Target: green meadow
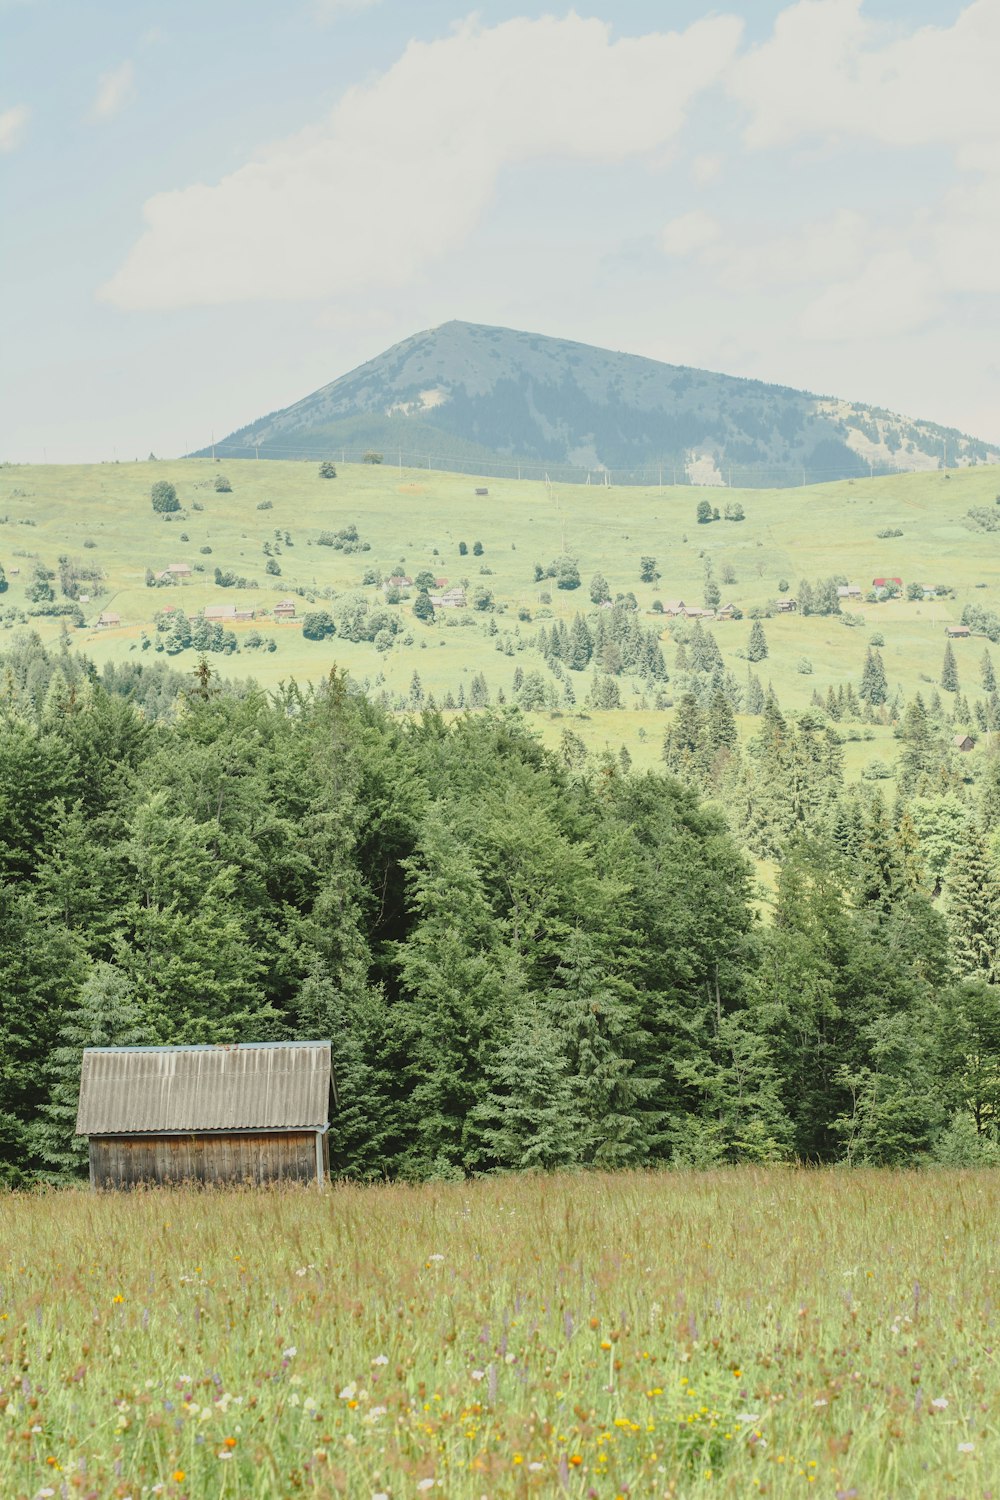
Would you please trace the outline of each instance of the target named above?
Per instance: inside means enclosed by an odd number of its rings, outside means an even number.
[[[497,1177],[464,1184],[203,1193],[181,1189],[95,1197],[84,1190],[0,1197],[0,1491],[9,1500],[49,1497],[284,1500],[345,1495],[355,1500],[474,1500],[563,1495],[570,1500],[703,1500],[746,1496],[930,1500],[989,1496],[1000,1472],[995,1276],[1000,1182],[990,1171],[893,1172],[746,1168],[735,1172]]]
[[[322,480],[315,463],[183,461],[0,469],[0,557],[10,585],[0,602],[4,625],[19,625],[35,561],[55,569],[62,554],[103,568],[105,593],[83,606],[87,626],[69,632],[67,649],[84,652],[98,663],[155,656],[154,612],[173,604],[192,616],[207,604],[234,603],[264,616],[234,628],[240,642],[256,629],[276,646],[212,659],[225,676],[255,678],[264,685],[319,680],[336,661],[373,692],[407,695],[414,672],[438,704],[479,672],[510,700],[514,670],[547,670],[530,643],[538,625],[591,610],[588,580],[601,571],[614,593],[634,592],[647,627],[662,627],[668,672],[675,654],[667,622],[650,613],[655,599],[702,603],[706,562],[743,619],[713,626],[726,666],[745,679],[749,610],[781,597],[778,585],[839,573],[867,590],[878,575],[947,586],[955,594],[932,601],[850,605],[864,622],[850,629],[837,617],[778,616],[764,621],[769,655],[753,668],[789,711],[806,707],[815,690],[859,680],[867,641],[880,632],[890,691],[911,695],[938,682],[948,621],[958,621],[965,602],[993,603],[1000,533],[976,530],[966,516],[971,506],[993,506],[1000,488],[998,471],[985,467],[773,491],[571,486],[489,479],[485,498],[469,476],[375,465],[340,465],[337,479]],[[421,572],[493,590],[495,611],[440,611],[433,625],[414,619],[411,598],[393,606],[405,626],[388,652],[340,638],[306,641],[298,624],[276,624],[267,613],[284,597],[294,597],[298,616],[323,605],[326,591],[358,591],[372,603],[382,601],[378,586],[361,584],[366,570]],[[554,742],[568,725],[593,749],[626,745],[636,765],[654,765],[667,716],[643,702],[641,685],[622,680],[622,710],[595,712],[585,706],[589,674],[579,674],[575,709],[537,715],[542,735]],[[858,775],[872,755],[892,755],[890,733],[873,725],[870,740],[847,746],[847,775]],[[533,573],[563,554],[576,559],[583,585],[564,591]],[[205,569],[170,590],[145,587],[146,568],[159,572],[174,562]],[[739,500],[745,520],[697,525],[696,503],[706,497],[718,505]],[[956,642],[961,687],[975,690],[982,640]],[[152,512],[149,488],[160,478],[175,484],[183,510],[167,518]],[[320,533],[353,525],[368,550],[349,555],[318,543]],[[50,646],[64,634],[59,618],[27,618]],[[216,565],[257,583],[246,590],[214,586]],[[661,577],[654,585],[639,582],[641,556],[654,556]],[[94,624],[101,610],[120,614],[122,626],[100,631]],[[515,655],[499,654],[491,623],[517,647]],[[281,575],[266,575],[265,541],[274,548]],[[197,654],[191,649],[172,659],[176,668],[193,670]],[[215,492],[220,472],[233,484],[231,493]]]

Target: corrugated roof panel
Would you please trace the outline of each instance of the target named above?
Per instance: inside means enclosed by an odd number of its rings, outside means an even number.
[[[322,1129],[327,1125],[332,1053],[329,1041],[209,1047],[86,1049],[83,1059],[77,1129],[79,1135],[238,1129]]]

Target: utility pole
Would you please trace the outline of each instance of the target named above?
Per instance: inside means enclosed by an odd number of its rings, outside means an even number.
[[[213,463],[215,460],[215,451],[214,428],[211,435],[212,443],[212,457]]]

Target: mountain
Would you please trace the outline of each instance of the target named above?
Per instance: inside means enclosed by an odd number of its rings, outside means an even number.
[[[999,461],[1000,450],[952,429],[865,405],[524,332],[454,321],[411,337],[290,406],[251,423],[215,445],[216,455],[275,458],[361,458],[366,451],[382,453],[386,460],[450,470],[570,480],[695,483],[781,485]]]

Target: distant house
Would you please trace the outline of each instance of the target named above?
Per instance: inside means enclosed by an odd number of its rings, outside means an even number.
[[[76,1131],[89,1140],[90,1180],[94,1188],[131,1188],[144,1183],[185,1182],[220,1184],[288,1180],[325,1185],[329,1172],[328,1126],[331,1085],[331,1046],[327,1040],[214,1046],[98,1048],[84,1050]]]
[[[676,617],[684,614],[686,607],[683,600],[669,600],[664,603],[663,610],[664,614],[671,617]]]
[[[467,602],[465,590],[457,586],[442,593],[430,595],[431,603],[437,608],[465,608]]]
[[[837,595],[838,599],[862,599],[862,590],[860,586],[855,584],[851,584],[837,587]]]
[[[413,580],[409,576],[403,575],[394,575],[387,580],[383,586],[385,588],[395,588],[400,589],[413,587]]]
[[[720,606],[715,613],[718,620],[728,620],[733,618],[736,612],[736,608],[730,601],[725,604]]]
[[[953,742],[954,747],[961,752],[966,752],[970,751],[974,748],[975,742],[972,737],[967,734],[959,734],[954,737]]]
[[[273,615],[276,620],[287,620],[294,619],[296,614],[296,606],[294,601],[290,599],[285,599],[280,601],[273,609]]]
[[[796,612],[798,607],[796,598],[783,598],[776,602],[775,609],[777,613],[787,613]]]
[[[872,588],[884,588],[889,585],[895,585],[901,588],[904,585],[902,579],[898,577],[883,577],[872,579]]]
[[[102,612],[99,616],[96,622],[96,628],[102,629],[118,627],[122,624],[120,614],[112,612]]]
[[[244,621],[242,622],[252,621],[255,617],[255,610],[251,608],[249,609],[237,609],[234,617],[236,621]]]
[[[166,573],[171,575],[178,579],[190,578],[192,575],[192,570],[191,566],[185,563],[173,563],[167,566]]]
[[[972,636],[971,628],[966,625],[958,624],[956,625],[948,625],[946,628],[946,635],[951,638],[966,638]]]
[[[444,577],[437,577],[434,581],[436,589],[440,591],[441,590],[447,589],[449,582],[448,578]]]
[[[488,488],[484,487],[477,487],[474,494],[478,497],[484,497],[488,496],[489,492]]]
[[[234,621],[237,617],[236,604],[211,604],[204,608],[203,615],[206,620],[215,621]]]

